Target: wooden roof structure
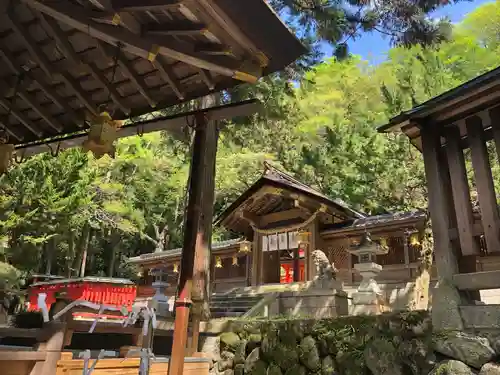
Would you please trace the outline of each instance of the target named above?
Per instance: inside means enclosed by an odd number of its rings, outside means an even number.
[[[262,176],[221,214],[215,221],[215,225],[222,225],[228,229],[238,233],[250,234],[251,228],[248,219],[260,221],[265,230],[265,223],[257,219],[258,216],[277,214],[283,211],[287,211],[292,214],[291,220],[304,219],[303,215],[310,216],[307,212],[299,212],[303,210],[315,211],[323,203],[326,207],[326,211],[320,214],[320,221],[329,224],[364,218],[364,214],[357,212],[340,199],[331,199],[322,193],[299,181],[288,174],[266,163],[266,168]],[[298,201],[301,207],[297,207]]]
[[[483,118],[483,126],[486,131],[487,139],[492,139],[492,118],[499,117],[492,114],[493,107],[497,106],[500,98],[500,67],[499,67],[429,100],[390,119],[388,124],[379,127],[379,132],[386,132],[401,131],[407,135],[413,145],[422,151],[421,128],[431,126],[448,127],[458,125],[463,148],[467,146],[467,133],[465,119],[477,115]],[[440,143],[445,144],[444,136]]]
[[[264,0],[64,0],[4,0],[0,4],[0,126],[9,135],[9,142],[20,148],[87,131],[91,120],[102,111],[108,111],[116,120],[139,116],[215,92],[230,88],[243,82],[255,82],[262,76],[284,68],[306,51],[302,45],[280,20]]]

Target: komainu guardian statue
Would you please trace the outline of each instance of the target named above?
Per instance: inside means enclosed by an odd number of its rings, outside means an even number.
[[[314,285],[323,288],[333,288],[337,285],[336,280],[336,275],[338,271],[335,267],[334,263],[330,263],[327,257],[323,251],[317,249],[312,252],[311,256],[316,268],[316,275],[313,281]]]

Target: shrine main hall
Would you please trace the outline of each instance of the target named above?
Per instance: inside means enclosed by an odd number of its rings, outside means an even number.
[[[328,197],[284,172],[267,164],[260,178],[215,219],[214,225],[223,227],[234,234],[235,239],[211,243],[211,293],[223,293],[240,288],[305,282],[314,279],[315,267],[311,254],[316,249],[322,250],[338,270],[337,277],[347,287],[358,284],[361,279],[354,266],[359,260],[348,252],[349,248],[360,241],[363,235],[369,232],[372,239],[383,245],[387,250],[385,254],[376,256],[376,262],[382,266],[382,270],[377,277],[377,281],[388,284],[411,282],[419,275],[421,263],[421,242],[426,223],[426,213],[420,211],[369,216],[352,208],[341,200]],[[142,270],[142,286],[151,286],[154,281],[169,284],[165,292],[175,294],[182,249],[173,249],[161,252],[148,253],[129,259],[130,263],[138,265]],[[432,268],[431,277],[436,271]]]

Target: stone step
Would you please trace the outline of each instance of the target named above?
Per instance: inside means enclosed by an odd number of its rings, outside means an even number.
[[[232,306],[230,305],[241,306],[248,306],[248,305],[252,306],[259,302],[260,301],[260,297],[259,299],[225,299],[211,300],[210,303],[211,305]]]
[[[236,312],[226,311],[224,312],[211,312],[211,316],[214,320],[214,318],[235,317],[239,317],[243,315],[245,313],[243,312]]]
[[[500,305],[471,305],[469,306],[460,306],[460,311],[463,322],[466,329],[487,329],[498,328],[499,326],[498,322],[500,321]]]
[[[460,290],[474,290],[495,289],[500,288],[500,270],[496,270],[492,271],[486,271],[470,273],[462,273],[453,275],[453,282],[456,287]]]

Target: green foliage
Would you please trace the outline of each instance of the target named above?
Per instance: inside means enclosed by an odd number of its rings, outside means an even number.
[[[259,177],[265,160],[289,172],[299,179],[333,198],[340,198],[360,210],[371,214],[427,207],[422,157],[405,136],[378,134],[376,128],[395,115],[495,67],[498,63],[500,18],[498,2],[481,6],[455,27],[449,41],[429,47],[394,48],[388,53],[387,60],[378,66],[370,66],[359,58],[329,59],[306,72],[295,70],[293,83],[278,75],[266,77],[253,86],[242,85],[220,97],[222,103],[256,97],[265,104],[263,112],[246,119],[236,119],[222,123],[218,148],[216,174],[215,215],[219,214]],[[2,261],[22,271],[58,274],[68,276],[78,276],[85,256],[87,274],[136,277],[137,269],[125,264],[125,258],[146,252],[160,251],[181,246],[190,158],[190,145],[163,132],[119,140],[115,159],[105,157],[99,160],[76,149],[65,151],[53,158],[49,153],[30,158],[0,177],[0,233]],[[272,5],[279,10],[289,9],[289,22],[315,21],[307,33],[317,41],[322,38],[337,44],[359,24],[365,30],[391,25],[391,10],[384,14],[374,14],[363,8],[363,20],[357,19],[345,23],[347,14],[342,3],[319,0],[308,2],[277,0]],[[500,182],[500,168],[496,153],[491,152],[494,178]],[[213,241],[237,235],[215,227]],[[399,41],[412,24],[404,23],[398,26]],[[433,1],[420,3],[424,13],[438,5]],[[193,102],[165,111],[194,109]],[[408,15],[409,19],[420,12],[416,7]],[[392,2],[388,0],[382,2],[382,9]],[[469,182],[475,187],[472,175]]]

